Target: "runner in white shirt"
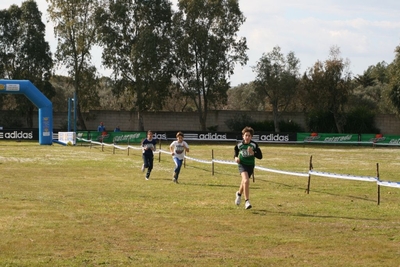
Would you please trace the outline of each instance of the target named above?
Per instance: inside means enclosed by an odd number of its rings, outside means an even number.
[[[174,183],[178,183],[178,179],[183,161],[185,154],[185,153],[189,152],[189,145],[183,140],[184,136],[182,132],[178,132],[176,135],[177,140],[173,141],[170,145],[170,151],[174,161],[175,165],[175,167],[173,177],[173,181]]]

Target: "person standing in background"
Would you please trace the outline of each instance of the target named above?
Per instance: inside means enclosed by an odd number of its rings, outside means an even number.
[[[104,122],[100,122],[100,126],[99,124],[97,131],[98,129],[98,132],[102,132],[100,133],[105,132],[106,132],[106,128],[103,123]]]

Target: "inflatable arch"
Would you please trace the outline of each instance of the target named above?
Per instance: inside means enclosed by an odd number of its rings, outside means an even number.
[[[52,145],[53,127],[53,123],[52,102],[45,96],[28,80],[0,80],[0,93],[11,94],[23,94],[38,108],[39,112],[39,145]]]

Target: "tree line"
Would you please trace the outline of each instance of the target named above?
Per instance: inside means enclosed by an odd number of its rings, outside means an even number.
[[[307,113],[309,130],[343,132],[354,126],[353,120],[364,127],[376,113],[392,113],[400,111],[400,47],[395,48],[395,59],[392,63],[380,62],[364,71],[363,75],[353,76],[349,68],[350,60],[342,58],[339,47],[332,46],[326,61],[318,61],[303,74],[299,73],[300,61],[293,51],[284,56],[279,46],[263,54],[253,69],[257,77],[251,83],[230,87],[229,80],[237,64],[245,65],[248,60],[246,38],[238,36],[239,29],[246,19],[241,11],[237,0],[179,0],[177,10],[173,9],[170,0],[119,0],[76,0],[72,1],[48,0],[48,15],[54,26],[54,32],[58,41],[56,52],[52,55],[45,37],[45,25],[41,20],[42,15],[35,0],[27,0],[19,6],[15,5],[0,11],[0,77],[6,79],[28,79],[51,100],[55,111],[66,111],[68,97],[75,95],[77,99],[77,116],[79,129],[86,130],[84,112],[97,109],[126,110],[138,112],[138,130],[143,130],[143,111],[196,111],[202,130],[206,130],[207,111],[220,109],[272,111],[274,115],[274,130],[280,133],[280,113],[289,111]],[[35,106],[23,97],[16,95],[0,95],[0,109],[13,110],[31,126]],[[113,72],[109,77],[102,77],[92,62],[91,50],[96,46],[102,47],[102,65]],[[58,65],[68,69],[68,76],[53,75]]]

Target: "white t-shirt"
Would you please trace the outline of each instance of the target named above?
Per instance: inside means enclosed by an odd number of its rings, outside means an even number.
[[[185,141],[179,142],[176,140],[171,143],[170,147],[173,147],[174,156],[172,156],[182,160],[184,159],[185,152],[185,148],[188,149],[189,149],[189,146]]]

